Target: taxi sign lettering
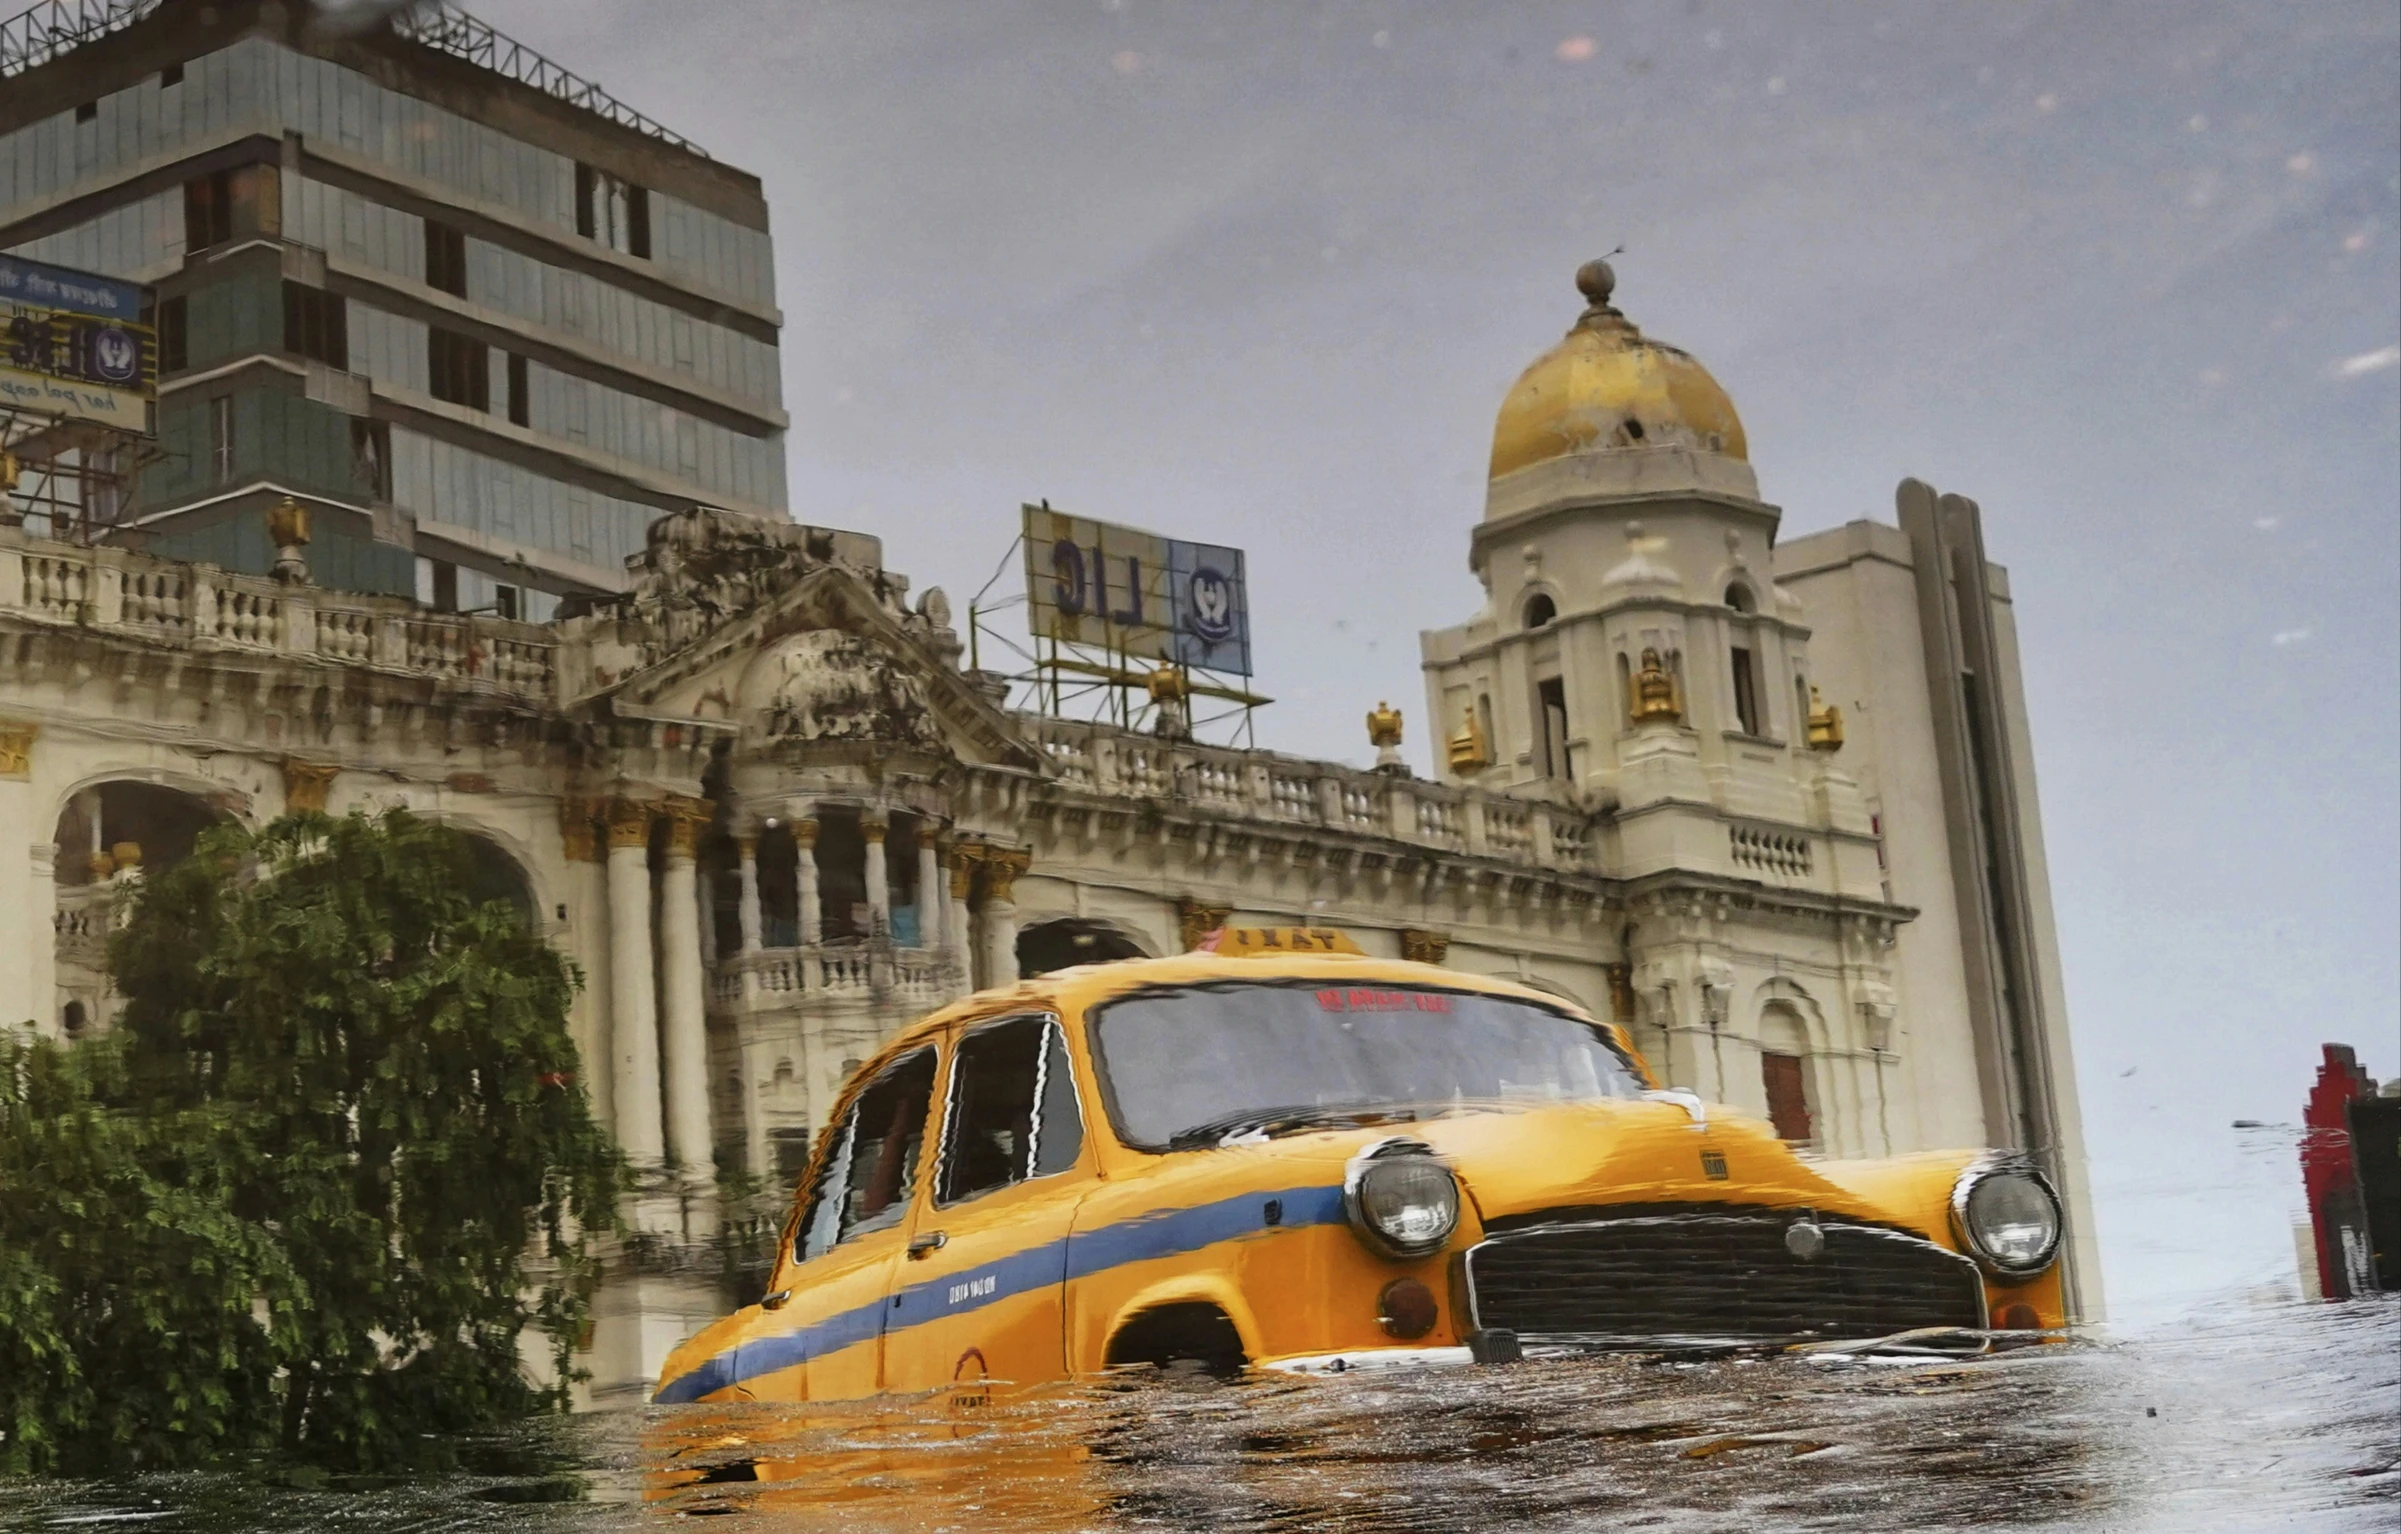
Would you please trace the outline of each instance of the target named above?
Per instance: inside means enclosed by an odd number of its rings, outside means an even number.
[[[964,1282],[951,1284],[948,1290],[948,1304],[957,1305],[970,1300],[988,1297],[997,1291],[997,1275],[986,1274]]]

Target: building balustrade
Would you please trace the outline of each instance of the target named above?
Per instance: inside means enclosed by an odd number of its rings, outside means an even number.
[[[496,617],[428,612],[404,598],[366,596],[227,571],[213,565],[166,560],[115,547],[87,547],[36,537],[19,528],[0,527],[0,613],[41,624],[117,634],[191,649],[304,658],[415,676],[549,703],[556,693],[555,643],[545,627]]]
[[[939,949],[908,948],[875,938],[756,949],[724,958],[713,966],[709,992],[713,1009],[721,1014],[790,1008],[808,1000],[890,1001],[921,1008],[943,1003],[966,989],[954,958]]]
[[[1189,742],[1167,742],[1107,724],[1019,715],[1061,783],[1075,792],[1107,798],[1168,801],[1251,820],[1374,835],[1445,853],[1464,853],[1531,868],[1573,873],[1594,873],[1591,817],[1572,807],[1387,773]]]

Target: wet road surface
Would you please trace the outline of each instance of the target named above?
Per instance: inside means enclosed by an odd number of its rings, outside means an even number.
[[[1428,1531],[2069,1529],[2122,1531],[2389,1530],[2401,1527],[2401,1302],[2222,1310],[2134,1340],[2054,1346],[1969,1362],[1557,1359],[1500,1368],[1308,1379],[1113,1381],[980,1404],[943,1399],[842,1408],[679,1408],[550,1422],[471,1451],[475,1471],[413,1484],[301,1489],[232,1476],[153,1477],[106,1484],[0,1484],[0,1529],[250,1531],[608,1530],[674,1526],[735,1529]]]

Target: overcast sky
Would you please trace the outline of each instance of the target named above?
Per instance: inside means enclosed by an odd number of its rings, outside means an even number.
[[[2323,1040],[2353,1041],[2379,1078],[2401,1071],[2396,983],[2401,451],[2401,47],[2393,4],[1491,4],[1110,0],[689,4],[476,0],[477,12],[763,180],[775,214],[794,515],[882,535],[889,564],[965,603],[1009,550],[1022,500],[1249,549],[1267,746],[1366,762],[1361,715],[1381,697],[1406,709],[1415,759],[1428,753],[1417,631],[1460,621],[1480,600],[1465,564],[1497,404],[1515,375],[1576,317],[1575,264],[1620,244],[1618,303],[1649,333],[1695,351],[1733,396],[1787,536],[1892,511],[1894,482],[1912,474],[1981,502],[1990,550],[2011,569],[2112,1306],[2131,1322],[2293,1275],[2291,1140],[2231,1121],[2294,1122]]]

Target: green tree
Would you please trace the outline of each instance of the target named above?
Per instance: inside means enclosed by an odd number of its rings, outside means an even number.
[[[590,1114],[565,1018],[578,976],[505,902],[477,903],[465,838],[398,811],[379,819],[291,816],[260,831],[213,829],[184,863],[145,884],[109,958],[125,1007],[112,1036],[85,1046],[16,1043],[0,1051],[0,1431],[0,1463],[30,1471],[197,1464],[266,1452],[357,1469],[418,1465],[452,1433],[562,1403],[593,1275],[588,1237],[610,1225],[622,1162]],[[543,1339],[559,1384],[537,1389],[520,1365],[522,1338]]]

